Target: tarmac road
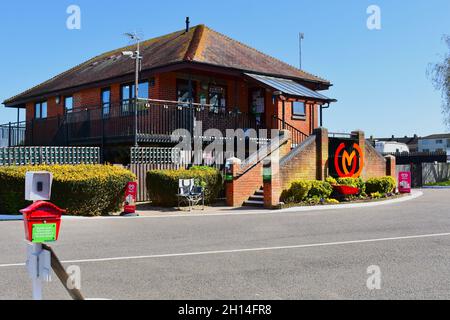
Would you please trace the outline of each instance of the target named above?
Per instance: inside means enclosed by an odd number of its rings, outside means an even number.
[[[376,207],[324,211],[204,216],[64,220],[60,240],[52,246],[66,266],[76,265],[81,268],[81,290],[87,298],[124,299],[350,299],[450,299],[450,190],[424,190],[424,196],[407,202]],[[31,283],[24,268],[25,250],[23,222],[0,222],[0,299],[31,299]],[[70,299],[55,276],[54,281],[45,285],[44,295],[45,299]],[[369,290],[367,285],[369,266],[377,266],[381,272],[381,290]]]

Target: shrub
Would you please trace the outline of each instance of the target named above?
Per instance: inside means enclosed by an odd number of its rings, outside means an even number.
[[[338,179],[337,180],[337,184],[345,186],[348,186],[360,189],[360,193],[365,193],[366,191],[366,186],[362,178],[340,178]]]
[[[325,202],[327,204],[340,204],[340,202],[336,199],[326,199]]]
[[[198,186],[202,186],[205,190],[205,201],[208,205],[214,202],[223,188],[223,180],[221,174],[217,169],[209,167],[193,167],[188,170],[154,170],[147,172],[147,191],[151,200],[154,205],[168,207],[176,206],[178,202],[176,196],[179,192],[179,179],[195,179],[195,184]]]
[[[300,180],[292,183],[289,189],[284,191],[282,194],[281,198],[283,202],[288,203],[299,203],[303,201],[307,198],[310,191],[312,187],[312,182],[307,180]]]
[[[372,199],[380,199],[384,196],[379,192],[374,192],[376,193],[372,193],[371,196]]]
[[[336,179],[332,177],[327,177],[325,181],[329,183],[330,185],[334,185],[338,184]]]
[[[299,180],[292,183],[289,189],[283,192],[281,198],[283,202],[288,203],[298,203],[306,201],[311,202],[320,202],[321,199],[325,199],[329,198],[333,191],[333,189],[330,183],[322,181]]]
[[[311,198],[328,199],[331,195],[333,191],[333,189],[330,183],[329,182],[317,181],[311,181],[311,188],[308,194],[308,197]]]
[[[43,165],[37,166],[4,167],[0,169],[0,184],[5,187],[0,189],[0,212],[12,213],[16,213],[30,204],[24,200],[24,194],[25,174],[29,171],[47,171],[53,173],[52,202],[61,208],[66,209],[68,215],[75,215],[94,216],[110,214],[119,211],[123,202],[125,187],[128,182],[135,181],[136,177],[130,171],[118,167],[98,165],[79,165],[75,166],[67,165],[60,165],[50,166]]]
[[[393,192],[393,191],[396,187],[396,180],[392,177],[388,176],[388,177],[375,178],[369,179],[366,183],[366,193],[368,194],[379,193],[384,195],[385,194]]]

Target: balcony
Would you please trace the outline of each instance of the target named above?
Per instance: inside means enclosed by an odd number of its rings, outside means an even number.
[[[78,108],[72,112],[58,116],[18,123],[10,123],[0,126],[0,130],[2,147],[15,146],[44,146],[126,144],[134,144],[136,135],[138,143],[168,143],[173,142],[171,138],[176,130],[183,129],[195,137],[200,134],[201,138],[207,140],[213,138],[204,132],[213,128],[225,137],[227,129],[253,129],[278,128],[276,120],[269,126],[259,123],[252,115],[234,110],[230,111],[210,105],[157,100],[139,100],[137,104],[126,100],[116,104],[109,104],[102,107],[94,107]],[[137,108],[137,117],[134,113]],[[201,121],[201,128],[198,126]]]

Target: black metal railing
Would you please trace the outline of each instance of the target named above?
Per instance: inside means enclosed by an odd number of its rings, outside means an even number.
[[[267,127],[257,121],[255,117],[250,114],[227,110],[210,105],[160,100],[139,100],[137,104],[129,101],[109,104],[99,107],[98,106],[78,108],[67,114],[43,119],[34,119],[30,121],[18,123],[11,123],[0,126],[2,146],[17,146],[21,145],[34,146],[87,145],[101,145],[111,142],[133,142],[136,134],[139,142],[147,142],[170,141],[171,137],[176,130],[183,129],[189,132],[192,136],[200,135],[204,138],[208,138],[207,131],[211,129],[225,137],[228,129],[253,129],[257,131]],[[303,138],[294,128],[289,126],[295,140],[299,141]],[[136,115],[137,111],[137,129],[136,126]]]
[[[273,119],[274,125],[273,123],[274,128],[277,128],[281,130],[287,130],[290,132],[292,141],[292,147],[296,147],[306,140],[308,137],[308,135],[284,121],[276,116],[274,116]]]
[[[0,125],[0,147],[4,147],[21,146],[25,144],[26,122],[12,123],[11,122],[7,124]]]

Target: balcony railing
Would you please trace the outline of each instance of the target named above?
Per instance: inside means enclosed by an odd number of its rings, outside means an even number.
[[[253,129],[257,131],[268,127],[264,124],[258,122],[254,116],[237,111],[230,111],[210,105],[158,100],[141,100],[136,104],[130,101],[124,101],[114,104],[106,104],[102,107],[92,107],[78,108],[67,114],[43,119],[36,119],[27,122],[15,123],[0,126],[2,146],[8,146],[27,145],[31,146],[90,145],[99,145],[110,143],[133,142],[136,134],[139,142],[170,142],[173,134],[176,130],[183,129],[193,135],[201,135],[204,139],[208,138],[207,130],[214,129],[225,137],[228,129]],[[269,128],[274,128],[275,123],[269,124]],[[137,109],[137,121],[134,113]]]
[[[0,147],[21,146],[25,144],[26,122],[11,123],[0,125]]]

